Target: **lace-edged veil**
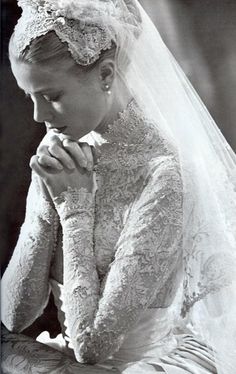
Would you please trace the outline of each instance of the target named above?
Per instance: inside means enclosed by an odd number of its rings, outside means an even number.
[[[232,374],[236,366],[236,213],[236,156],[178,64],[163,42],[156,28],[137,0],[51,0],[51,4],[55,4],[63,9],[65,3],[69,11],[65,16],[72,12],[84,25],[89,24],[98,27],[94,38],[84,38],[83,48],[87,51],[86,60],[82,60],[75,34],[69,36],[69,50],[76,61],[87,65],[98,57],[96,50],[99,46],[100,50],[108,48],[107,40],[113,40],[117,47],[116,58],[117,72],[147,117],[152,118],[158,128],[178,149],[184,188],[183,211],[183,281],[180,288],[180,299],[176,299],[176,326],[186,325],[191,330],[203,337],[214,350],[218,374]],[[59,38],[69,28],[64,18],[60,17],[60,21],[56,26]],[[18,3],[23,6],[44,1],[38,0],[22,0]],[[22,39],[25,43],[25,32]],[[46,32],[42,28],[42,34]],[[63,41],[68,41],[65,37]]]
[[[140,15],[142,30],[137,40],[132,42],[133,48],[128,45],[132,37],[126,39],[127,46],[120,49],[133,51],[128,73],[126,76],[120,71],[122,78],[147,116],[153,118],[159,130],[166,134],[178,148],[184,187],[183,214],[183,258],[184,276],[182,286],[182,298],[180,304],[180,314],[176,321],[177,325],[186,324],[189,328],[201,336],[214,349],[217,369],[219,374],[228,374],[234,372],[236,365],[236,243],[236,155],[227,142],[189,81],[172,55],[163,42],[158,32],[150,19],[138,2],[134,1]]]

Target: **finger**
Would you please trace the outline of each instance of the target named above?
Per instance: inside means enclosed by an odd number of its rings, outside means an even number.
[[[37,149],[36,155],[39,156],[38,159],[39,164],[44,167],[56,168],[57,170],[61,170],[63,169],[63,165],[54,157],[50,154],[48,149],[48,145],[41,143]]]
[[[82,167],[86,168],[87,166],[87,160],[83,152],[77,143],[77,142],[66,139],[63,141],[63,145],[64,147],[67,151],[73,158],[76,164]]]
[[[59,134],[55,134],[55,132],[52,134],[51,134],[49,139],[50,143],[55,143],[62,147],[62,142],[59,136]]]
[[[75,164],[73,160],[64,148],[55,143],[52,143],[48,148],[49,154],[54,157],[59,161],[63,164],[62,165],[69,169],[75,169]]]
[[[54,169],[61,170],[63,169],[63,165],[55,158],[50,155],[42,154],[44,155],[39,156],[38,158],[38,162],[41,166],[45,167],[49,167]]]
[[[60,164],[61,165],[69,169],[74,170],[75,166],[73,161],[68,155],[64,150],[61,139],[60,139],[58,134],[55,134],[51,129],[45,136],[37,149],[37,155],[42,156],[46,155],[49,157],[47,158],[44,157],[39,159],[39,161],[43,166],[47,166],[44,162],[47,163],[49,162],[48,166],[53,167],[56,166],[57,169],[61,170]],[[59,162],[52,161],[52,163],[49,159],[50,157],[55,159]],[[51,152],[50,154],[49,149],[50,147]]]
[[[37,149],[36,152],[36,153],[38,156],[46,154],[49,155],[48,149],[48,145],[41,143],[40,144]]]
[[[38,147],[37,151],[41,149],[41,147],[48,147],[50,144],[55,143],[62,147],[62,143],[58,135],[56,134],[51,130],[44,136],[44,137]]]
[[[38,157],[39,156],[35,155],[31,157],[30,162],[29,164],[32,170],[39,176],[44,180],[46,179],[47,175],[46,171],[43,168],[38,162]]]
[[[79,145],[83,152],[87,160],[87,168],[90,172],[93,169],[94,165],[94,160],[92,151],[92,147],[87,143],[79,143]]]
[[[73,136],[69,135],[67,135],[62,133],[58,135],[60,136],[59,137],[62,143],[64,140],[76,141],[77,143],[77,138],[76,140]]]

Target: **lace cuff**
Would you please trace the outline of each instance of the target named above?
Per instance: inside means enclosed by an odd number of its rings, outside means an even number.
[[[49,201],[43,198],[41,200],[40,206],[38,206],[37,212],[39,217],[43,220],[48,222],[49,224],[53,224],[56,216],[56,212]],[[32,213],[34,213],[33,211]]]
[[[79,213],[83,213],[92,214],[94,210],[94,194],[89,192],[88,192],[86,188],[78,188],[80,189],[68,187],[67,191],[62,192],[59,196],[54,198],[53,200],[56,209],[60,217],[61,221],[63,221],[67,219],[75,214]]]
[[[30,222],[35,222],[38,218],[46,222],[50,225],[52,225],[57,215],[57,213],[52,203],[48,200],[46,198],[43,194],[41,189],[39,185],[39,177],[32,171],[31,184],[28,193],[27,197],[26,212],[26,220]]]

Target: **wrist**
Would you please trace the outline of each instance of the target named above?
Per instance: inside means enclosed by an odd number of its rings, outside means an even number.
[[[45,193],[46,187],[41,179],[38,175],[33,172],[32,175],[32,179],[30,187],[28,192],[27,199],[27,210],[28,214],[31,218],[32,223],[37,217],[51,224],[57,214],[55,207],[48,193],[49,192]]]
[[[64,192],[67,195],[68,191],[85,190],[89,193],[93,193],[94,189],[94,173],[84,171],[78,170],[66,171],[62,171],[62,172],[52,176],[52,177],[45,180],[45,184],[48,191],[50,195],[51,200],[53,201],[59,196],[63,196]]]
[[[82,187],[78,188],[74,188],[68,187],[66,191],[62,192],[59,196],[53,198],[53,202],[62,222],[75,214],[81,213],[85,213],[89,214],[94,212],[94,194],[87,188]]]

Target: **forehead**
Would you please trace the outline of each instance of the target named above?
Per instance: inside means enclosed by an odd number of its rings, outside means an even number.
[[[18,86],[26,92],[31,93],[44,90],[55,90],[64,87],[68,87],[72,84],[75,79],[69,72],[69,66],[63,65],[62,67],[50,65],[49,66],[45,66],[38,64],[32,64],[24,62],[15,59],[11,59],[11,66],[13,74],[17,82]]]

